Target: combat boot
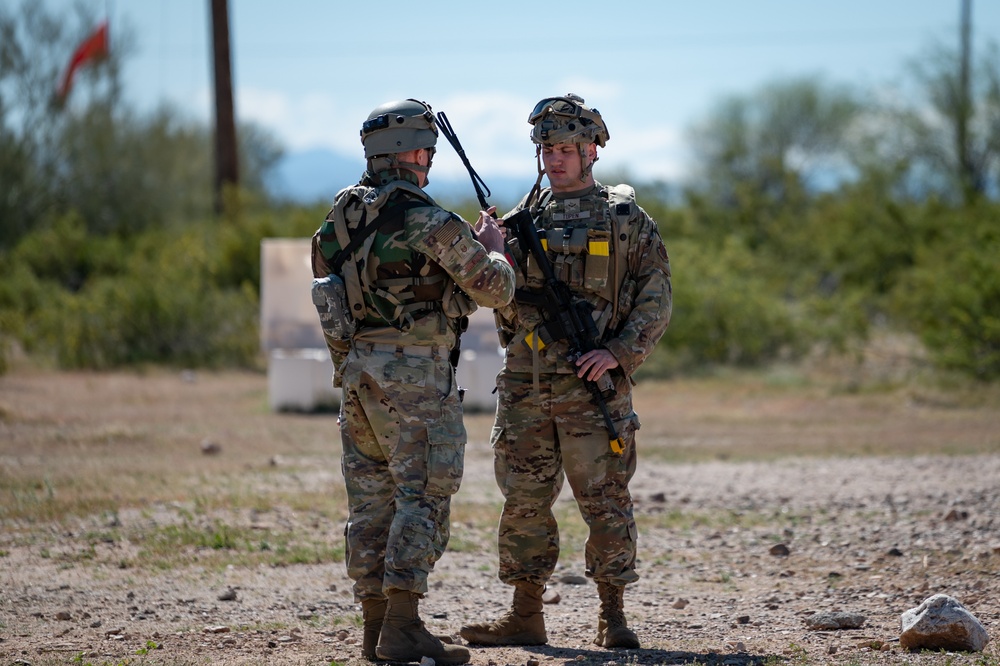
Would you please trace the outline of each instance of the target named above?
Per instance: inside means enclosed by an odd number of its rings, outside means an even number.
[[[624,611],[624,604],[623,600],[624,586],[618,586],[607,583],[598,583],[598,591],[601,603],[598,626],[598,632],[594,641],[596,645],[608,648],[639,648],[640,644],[637,635],[627,627]]]
[[[514,588],[512,608],[495,621],[463,626],[460,631],[461,637],[471,644],[494,645],[542,645],[547,642],[542,605],[542,597],[544,590],[544,585],[525,583],[517,583]]]
[[[464,647],[444,644],[436,637],[427,631],[418,614],[418,602],[421,595],[410,591],[391,590],[388,595],[387,605],[379,639],[375,651],[377,658],[395,662],[419,662],[424,657],[429,657],[437,664],[448,666],[464,664],[470,660],[470,652]]]
[[[363,626],[362,656],[369,661],[377,661],[376,648],[382,627],[387,605],[387,600],[383,599],[362,599]]]

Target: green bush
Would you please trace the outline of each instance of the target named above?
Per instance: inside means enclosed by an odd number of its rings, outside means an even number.
[[[951,212],[940,216],[941,238],[919,249],[915,266],[905,277],[893,295],[897,310],[921,338],[939,365],[962,372],[983,380],[1000,379],[1000,236],[1000,207],[992,204]]]
[[[148,231],[127,242],[89,235],[79,226],[62,224],[26,235],[10,254],[0,292],[0,322],[7,337],[17,339],[25,349],[65,367],[105,368],[147,363],[202,366],[252,366],[258,353],[258,268],[236,285],[228,277],[223,285],[218,282],[220,256],[233,244],[219,241],[227,232],[216,223],[207,223],[182,232]],[[245,245],[259,248],[259,238],[246,238]]]
[[[735,240],[728,240],[717,248],[685,239],[669,243],[674,293],[672,322],[662,342],[674,360],[668,364],[676,369],[688,369],[707,364],[756,365],[799,350],[803,344],[791,306],[780,297],[780,292],[767,282],[762,267],[749,250]]]

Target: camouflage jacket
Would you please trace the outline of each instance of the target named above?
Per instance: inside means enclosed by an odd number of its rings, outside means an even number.
[[[668,256],[654,220],[636,204],[632,188],[626,185],[606,187],[597,182],[594,187],[567,194],[553,194],[547,187],[541,191],[535,226],[546,239],[547,253],[558,279],[569,285],[575,297],[590,302],[602,346],[613,353],[626,376],[631,376],[652,351],[669,324],[672,306],[671,275]],[[506,352],[505,369],[511,372],[575,373],[575,367],[567,359],[569,351],[566,340],[557,340],[539,349],[532,349],[529,334],[546,323],[542,309],[516,296],[512,303],[496,311],[497,323]],[[539,290],[542,284],[542,275],[535,261],[508,233],[509,249],[517,264],[517,292]],[[506,218],[525,207],[527,201],[522,201]]]
[[[329,275],[334,256],[357,231],[380,214],[402,204],[410,207],[366,239],[341,270],[358,326],[354,341],[397,344],[454,347],[465,317],[479,306],[500,307],[512,301],[514,286],[514,271],[502,254],[488,252],[476,239],[470,225],[458,216],[439,207],[413,180],[408,171],[379,174],[378,180],[367,173],[358,185],[342,189],[335,198],[332,210],[312,238],[312,265],[315,278]],[[340,366],[352,343],[326,338],[336,368]]]

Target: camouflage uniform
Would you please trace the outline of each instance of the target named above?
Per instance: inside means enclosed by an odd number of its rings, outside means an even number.
[[[620,366],[610,372],[616,394],[606,401],[625,449],[621,455],[611,452],[606,424],[569,359],[566,339],[553,341],[541,347],[536,341],[545,317],[519,294],[541,288],[541,274],[534,261],[515,245],[511,248],[518,268],[518,291],[512,304],[496,311],[507,356],[498,380],[499,402],[492,438],[496,479],[505,499],[498,535],[500,579],[509,584],[544,585],[554,570],[559,554],[559,533],[552,507],[561,491],[564,471],[589,531],[585,552],[586,574],[599,582],[620,586],[636,581],[636,528],[628,485],[636,466],[635,432],[640,423],[631,403],[632,374],[650,354],[669,323],[672,306],[669,259],[654,221],[635,202],[630,186],[605,187],[598,183],[577,192],[554,194],[542,189],[536,227],[546,233],[548,254],[559,279],[569,284],[575,296],[592,303],[603,347],[612,352]],[[512,214],[526,205],[523,200]]]
[[[343,445],[342,467],[349,501],[349,519],[345,528],[347,569],[358,601],[384,598],[385,590],[402,590],[422,594],[427,591],[427,577],[448,544],[450,500],[461,480],[466,437],[454,368],[448,358],[468,315],[478,304],[496,308],[509,302],[513,293],[514,271],[500,254],[487,252],[464,221],[439,207],[415,184],[416,178],[404,169],[365,174],[359,185],[341,190],[327,220],[313,238],[313,272],[316,277],[328,276],[331,259],[342,246],[335,229],[336,218],[346,218],[348,228],[355,229],[390,207],[404,203],[417,204],[373,235],[356,265],[365,314],[350,341],[326,339],[336,369],[335,384],[342,387],[341,433]]]

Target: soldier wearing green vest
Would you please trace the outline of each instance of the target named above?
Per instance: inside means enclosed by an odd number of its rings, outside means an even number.
[[[362,655],[369,660],[418,661],[427,656],[439,664],[464,664],[470,652],[462,646],[445,644],[426,630],[418,614],[418,602],[427,592],[427,577],[449,542],[450,501],[462,478],[466,434],[453,361],[469,314],[479,306],[495,308],[507,305],[513,296],[515,274],[504,256],[504,239],[496,220],[483,211],[475,227],[439,206],[424,192],[439,131],[430,105],[409,98],[381,105],[372,111],[360,130],[368,167],[358,184],[339,191],[327,219],[312,238],[314,295],[335,369],[334,385],[343,388],[340,426],[343,449],[342,466],[349,504],[345,560],[356,600],[361,603],[364,621]]]
[[[574,298],[595,321],[597,348],[574,356],[546,310],[538,305],[545,275],[534,257],[507,234],[518,277],[514,302],[495,311],[506,355],[498,381],[499,403],[492,435],[496,480],[505,499],[498,530],[499,580],[514,587],[511,609],[496,620],[463,626],[460,633],[469,643],[487,645],[539,645],[547,642],[542,605],[543,592],[559,557],[559,533],[552,509],[566,477],[589,531],[585,549],[585,574],[596,582],[600,606],[595,644],[609,648],[638,648],[641,642],[625,621],[624,586],[636,581],[636,527],[628,485],[636,469],[635,434],[640,424],[632,404],[632,375],[654,349],[672,315],[671,276],[668,256],[654,221],[636,202],[633,189],[628,185],[606,186],[594,180],[592,168],[610,135],[600,112],[585,105],[583,98],[571,94],[541,100],[529,116],[540,176],[531,191],[505,219],[528,207],[556,278],[568,286]],[[606,384],[607,422],[581,378]],[[618,434],[609,441],[609,420]],[[550,186],[540,188],[543,173]]]

